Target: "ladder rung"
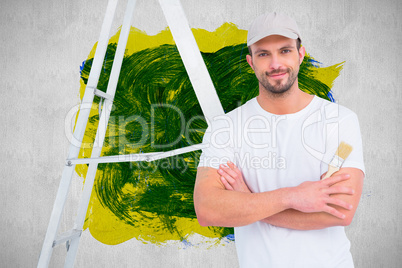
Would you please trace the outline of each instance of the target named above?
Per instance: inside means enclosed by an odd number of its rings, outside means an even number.
[[[145,153],[122,155],[118,155],[108,156],[89,158],[81,158],[67,159],[66,165],[69,166],[79,164],[102,163],[130,162],[146,161],[149,162],[169,157],[203,149],[207,146],[201,143],[202,144],[198,144],[185,147],[164,152],[157,152]]]
[[[113,96],[111,96],[111,95],[104,92],[98,89],[94,88],[94,94],[99,97],[110,100],[113,100]]]
[[[57,236],[53,243],[52,247],[56,247],[55,246],[63,243],[72,239],[77,238],[81,236],[82,230],[79,230],[73,229]]]

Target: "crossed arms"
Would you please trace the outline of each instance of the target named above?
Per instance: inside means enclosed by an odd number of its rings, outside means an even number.
[[[350,224],[352,220],[361,196],[364,174],[359,169],[351,168],[343,168],[337,173],[328,179],[314,182],[307,181],[296,187],[287,187],[268,192],[252,193],[244,182],[241,172],[231,162],[226,166],[221,165],[219,170],[207,167],[198,167],[194,193],[194,204],[199,223],[203,226],[215,226],[236,227],[251,224],[259,220],[276,226],[294,229],[305,230],[320,229],[332,226],[345,226]]]

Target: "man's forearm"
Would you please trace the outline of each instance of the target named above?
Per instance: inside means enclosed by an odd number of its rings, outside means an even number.
[[[288,209],[269,217],[261,221],[275,226],[280,227],[291,229],[302,230],[312,230],[323,229],[328,227],[337,226],[345,226],[349,224],[348,219],[340,219],[331,215],[327,213],[322,212],[312,213],[305,213],[292,209]]]
[[[361,195],[363,184],[364,175],[362,171],[354,168],[343,168],[338,172],[333,175],[345,173],[351,174],[351,180],[340,183],[337,185],[344,185],[353,188],[355,193],[354,195],[337,195],[352,205],[351,210],[346,210],[343,208],[337,207],[335,208],[345,215],[345,218],[341,219],[324,212],[316,213],[305,213],[291,209],[285,210],[261,221],[280,227],[302,230],[308,230],[321,229],[334,226],[346,226],[351,224],[353,218],[359,202]]]
[[[234,227],[247,225],[273,215],[289,208],[286,202],[285,197],[290,195],[285,193],[288,189],[279,189],[274,191],[263,193],[245,193],[225,190],[224,186],[220,184],[217,171],[209,168],[199,168],[198,171],[194,194],[194,203],[197,216],[199,223],[204,226],[217,226]]]
[[[291,209],[310,213],[315,212],[325,212],[339,218],[343,218],[344,214],[337,209],[328,205],[333,204],[347,210],[351,209],[350,204],[340,199],[331,196],[331,195],[342,194],[348,195],[353,194],[352,189],[347,187],[330,187],[332,185],[349,179],[350,176],[346,174],[333,177],[324,181],[309,182],[305,182],[296,187],[286,187],[267,192],[255,193],[238,192],[233,190],[226,190],[220,179],[216,169],[208,168],[198,168],[194,192],[194,203],[197,216],[199,223],[204,226],[218,226],[233,227],[247,225],[267,218],[286,210]]]

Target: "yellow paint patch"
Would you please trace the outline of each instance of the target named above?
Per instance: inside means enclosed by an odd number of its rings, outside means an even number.
[[[98,198],[94,188],[92,192],[91,198],[86,217],[84,229],[89,229],[93,237],[105,244],[113,245],[121,243],[135,237],[145,243],[150,242],[156,244],[161,244],[171,240],[179,240],[187,234],[197,233],[205,237],[216,238],[216,234],[211,228],[205,227],[201,227],[196,219],[181,218],[175,217],[175,224],[180,233],[174,232],[166,232],[162,222],[155,214],[143,212],[139,213],[134,211],[129,214],[140,222],[144,223],[139,229],[125,223],[114,215],[109,209],[104,207]],[[246,42],[247,31],[238,29],[233,23],[225,23],[215,31],[211,32],[201,29],[192,29],[194,36],[201,51],[206,52],[214,52],[224,47]],[[164,44],[174,44],[173,37],[168,29],[163,30],[159,34],[152,36],[147,35],[146,33],[135,28],[131,28],[126,50],[126,55],[130,55],[134,53],[148,48],[157,47]],[[83,141],[84,146],[81,148],[79,158],[86,158],[90,157],[92,149],[93,138],[85,135]],[[85,178],[87,170],[87,165],[76,165],[76,172],[81,176]],[[124,192],[132,192],[141,191],[141,189],[136,189],[131,184],[127,184],[123,189]],[[94,103],[90,113],[90,117],[98,114],[98,105]],[[82,100],[86,87],[85,83],[81,79],[80,96]],[[115,35],[110,38],[109,44],[118,42],[120,30]],[[88,123],[86,132],[93,132],[97,125]],[[95,51],[97,44],[95,44],[88,57],[89,60],[94,57]],[[175,98],[171,94],[168,98]]]
[[[341,63],[326,67],[317,68],[313,69],[312,73],[313,77],[325,84],[331,89],[333,85],[335,80],[339,75],[341,70],[342,70],[344,62],[341,62]]]

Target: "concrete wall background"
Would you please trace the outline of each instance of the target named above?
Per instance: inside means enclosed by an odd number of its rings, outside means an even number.
[[[16,0],[0,2],[0,64],[1,180],[0,194],[1,206],[1,230],[0,267],[35,267],[43,242],[68,148],[68,141],[65,135],[65,118],[70,109],[78,103],[79,67],[98,38],[107,2],[91,0],[85,1],[39,1]],[[353,223],[347,230],[352,246],[356,267],[398,267],[402,260],[402,243],[401,218],[402,204],[399,200],[402,182],[401,173],[401,84],[402,2],[395,0],[321,1],[261,0],[249,1],[209,0],[205,1],[187,0],[182,2],[191,27],[214,30],[225,22],[232,22],[245,30],[254,17],[266,11],[283,11],[296,19],[301,29],[305,48],[314,58],[328,65],[346,61],[344,68],[332,89],[338,102],[354,110],[359,116],[364,145],[367,174],[362,199]],[[177,245],[159,247],[132,240],[117,246],[102,245],[84,231],[75,267],[191,267],[237,267],[234,244],[216,248],[182,248]],[[167,26],[156,0],[148,1],[139,0],[133,26],[155,35]],[[81,178],[74,178],[61,229],[71,228],[82,185]],[[53,252],[52,267],[62,266],[65,254],[64,246],[60,246]],[[124,0],[118,9],[113,34],[121,23],[125,4]]]

